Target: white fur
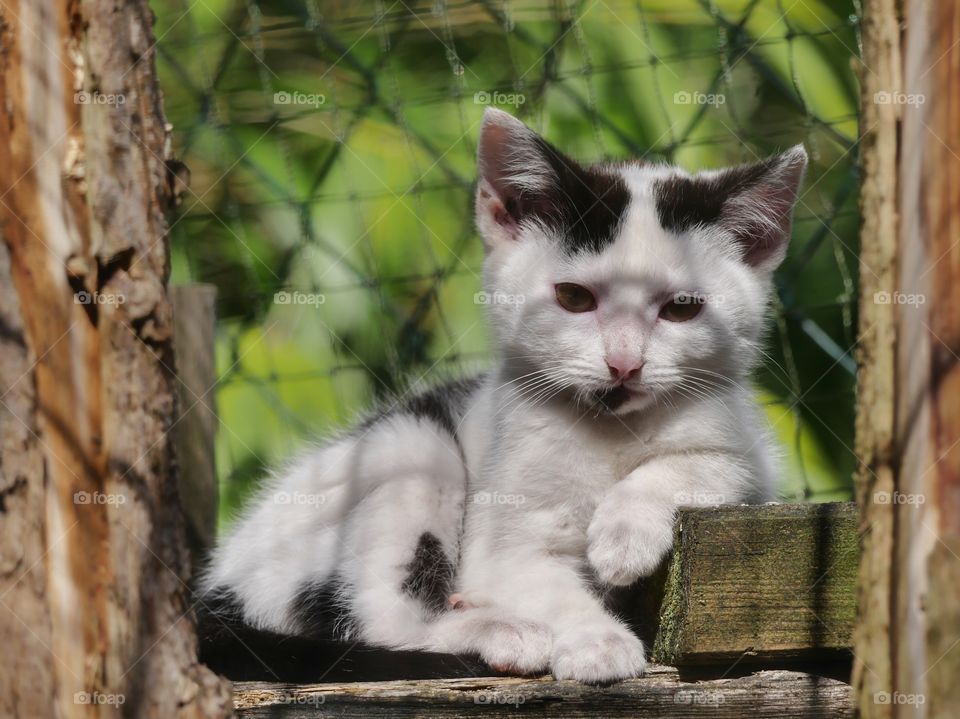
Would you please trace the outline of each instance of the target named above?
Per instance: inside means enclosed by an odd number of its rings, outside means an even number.
[[[591,582],[624,586],[653,571],[669,552],[677,508],[688,505],[766,501],[774,498],[775,450],[747,379],[757,357],[771,286],[771,263],[757,268],[744,263],[727,233],[715,226],[673,235],[659,225],[650,183],[678,170],[653,165],[619,168],[633,198],[615,241],[603,253],[568,257],[537,222],[507,228],[496,218],[502,207],[493,186],[482,178],[477,200],[478,224],[487,244],[486,291],[524,297],[524,301],[489,306],[500,367],[489,375],[460,416],[456,440],[435,421],[400,414],[310,451],[277,477],[223,539],[202,585],[208,590],[230,588],[242,599],[245,620],[259,627],[295,632],[287,612],[290,598],[306,579],[342,578],[360,639],[384,646],[478,653],[494,666],[527,672],[551,669],[556,677],[601,682],[639,675],[645,667],[643,644],[607,609]],[[433,615],[400,590],[417,538],[427,530],[440,538],[452,561],[460,557],[455,586],[469,608]],[[643,391],[613,412],[599,412],[583,403],[589,391],[611,386],[605,358],[613,353],[643,363],[642,373],[627,384]],[[708,297],[699,317],[674,324],[657,318],[664,298],[684,290]],[[573,315],[558,306],[553,294],[557,282],[574,282],[592,288],[599,302],[596,311]],[[542,186],[549,168],[523,160],[524,142],[508,162],[522,170],[524,187]],[[322,504],[276,503],[277,492],[323,495]],[[485,122],[523,135],[522,124],[494,111]],[[763,207],[750,206],[748,212],[763,216]]]

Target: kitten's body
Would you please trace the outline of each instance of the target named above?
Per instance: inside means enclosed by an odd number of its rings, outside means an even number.
[[[339,629],[341,634],[380,646],[477,653],[494,666],[525,672],[549,669],[557,676],[596,682],[637,675],[644,669],[643,644],[602,605],[603,585],[626,585],[654,570],[669,550],[676,509],[683,505],[760,501],[773,498],[773,445],[746,383],[764,321],[772,270],[783,257],[792,206],[806,160],[798,148],[758,166],[691,177],[673,168],[630,165],[585,170],[566,159],[508,114],[489,112],[481,140],[481,177],[477,202],[478,224],[488,249],[484,281],[492,297],[523,297],[489,307],[501,363],[491,374],[408,398],[334,441],[307,453],[274,480],[223,540],[202,583],[208,597],[227,598],[246,623],[291,634]],[[571,310],[558,285],[576,283],[572,300],[594,299],[593,308]],[[677,293],[696,297],[696,312],[686,310]],[[459,610],[445,604],[453,591],[459,595]]]

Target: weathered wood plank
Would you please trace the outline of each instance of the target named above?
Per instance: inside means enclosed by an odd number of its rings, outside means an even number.
[[[862,182],[860,190],[861,246],[859,259],[858,360],[855,445],[857,464],[855,477],[856,499],[861,509],[862,549],[858,595],[862,616],[872,618],[855,628],[856,655],[853,684],[868,702],[877,691],[889,691],[893,666],[884,654],[891,597],[889,586],[892,568],[893,507],[871,502],[874,493],[894,491],[894,458],[897,450],[894,429],[896,387],[895,374],[895,304],[876,300],[896,289],[896,254],[898,227],[898,138],[902,104],[876,102],[877,94],[902,91],[901,4],[898,0],[865,0],[862,19],[861,116],[860,158]],[[868,717],[891,717],[890,706],[869,704]],[[870,667],[863,665],[862,658],[870,656]]]
[[[295,719],[324,716],[353,717],[498,717],[512,710],[529,716],[600,717],[651,717],[702,718],[783,717],[835,719],[854,716],[850,687],[843,682],[792,671],[763,671],[744,676],[695,682],[683,681],[675,668],[652,665],[646,677],[605,687],[587,686],[573,682],[544,679],[495,678],[339,684],[301,685],[246,683],[235,684],[234,699],[238,716]]]
[[[195,566],[213,544],[216,532],[218,493],[214,446],[218,424],[214,395],[217,378],[215,362],[216,287],[208,283],[171,287],[170,292],[174,315],[174,347],[177,375],[178,417],[174,426],[174,437],[179,468],[178,485],[181,505],[185,520],[188,544]]]
[[[857,515],[853,502],[812,505],[793,504],[684,509],[675,528],[675,551],[670,563],[654,651],[655,660],[672,665],[709,663],[739,658],[744,661],[805,659],[842,656],[850,646],[855,614],[855,591],[858,554]]]
[[[889,347],[870,348],[871,355],[883,359],[889,399],[859,407],[861,427],[893,416],[892,431],[883,426],[889,452],[857,480],[865,534],[859,589],[861,610],[857,626],[855,681],[860,713],[866,719],[923,716],[929,719],[957,717],[960,697],[960,527],[960,291],[960,205],[960,104],[956,90],[960,81],[960,6],[956,3],[870,1],[864,9],[887,22],[887,34],[864,33],[864,63],[892,51],[893,99],[881,147],[866,147],[865,159],[882,154],[888,161],[865,164],[864,187],[882,185],[893,189],[884,199],[895,220],[880,239],[873,236],[865,220],[873,206],[864,206],[862,266],[866,269],[879,241],[892,250],[893,275],[883,287]],[[865,92],[863,100],[865,122],[873,98]],[[863,290],[861,308],[878,301]],[[882,64],[870,67],[872,77],[888,68]]]

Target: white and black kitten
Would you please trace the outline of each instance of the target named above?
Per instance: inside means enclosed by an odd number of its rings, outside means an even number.
[[[276,476],[222,538],[201,584],[207,600],[225,602],[250,626],[284,633],[312,635],[335,628],[342,636],[378,646],[478,654],[493,667],[519,672],[549,670],[558,678],[603,682],[640,675],[646,666],[643,643],[603,605],[604,585],[626,585],[653,571],[670,550],[674,520],[679,506],[765,501],[774,497],[774,444],[748,384],[768,310],[772,273],[786,254],[793,208],[808,160],[801,145],[754,165],[689,174],[677,168],[640,162],[584,167],[563,155],[513,116],[488,109],[481,129],[476,216],[486,250],[484,277],[498,363],[488,374],[434,388],[393,405],[330,443],[310,450]]]

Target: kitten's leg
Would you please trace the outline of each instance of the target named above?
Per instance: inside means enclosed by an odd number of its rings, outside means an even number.
[[[716,453],[661,457],[644,464],[611,488],[597,506],[587,532],[589,546],[587,556],[600,581],[607,584],[625,586],[653,572],[665,558],[672,545],[674,521],[678,507],[753,501],[764,497],[766,493],[745,462],[731,455]]]
[[[456,441],[450,433],[428,419],[399,415],[382,420],[370,430],[358,452],[352,482],[360,498],[350,513],[344,527],[339,573],[356,638],[379,646],[412,648],[422,646],[427,622],[446,608],[457,560],[467,473]]]

